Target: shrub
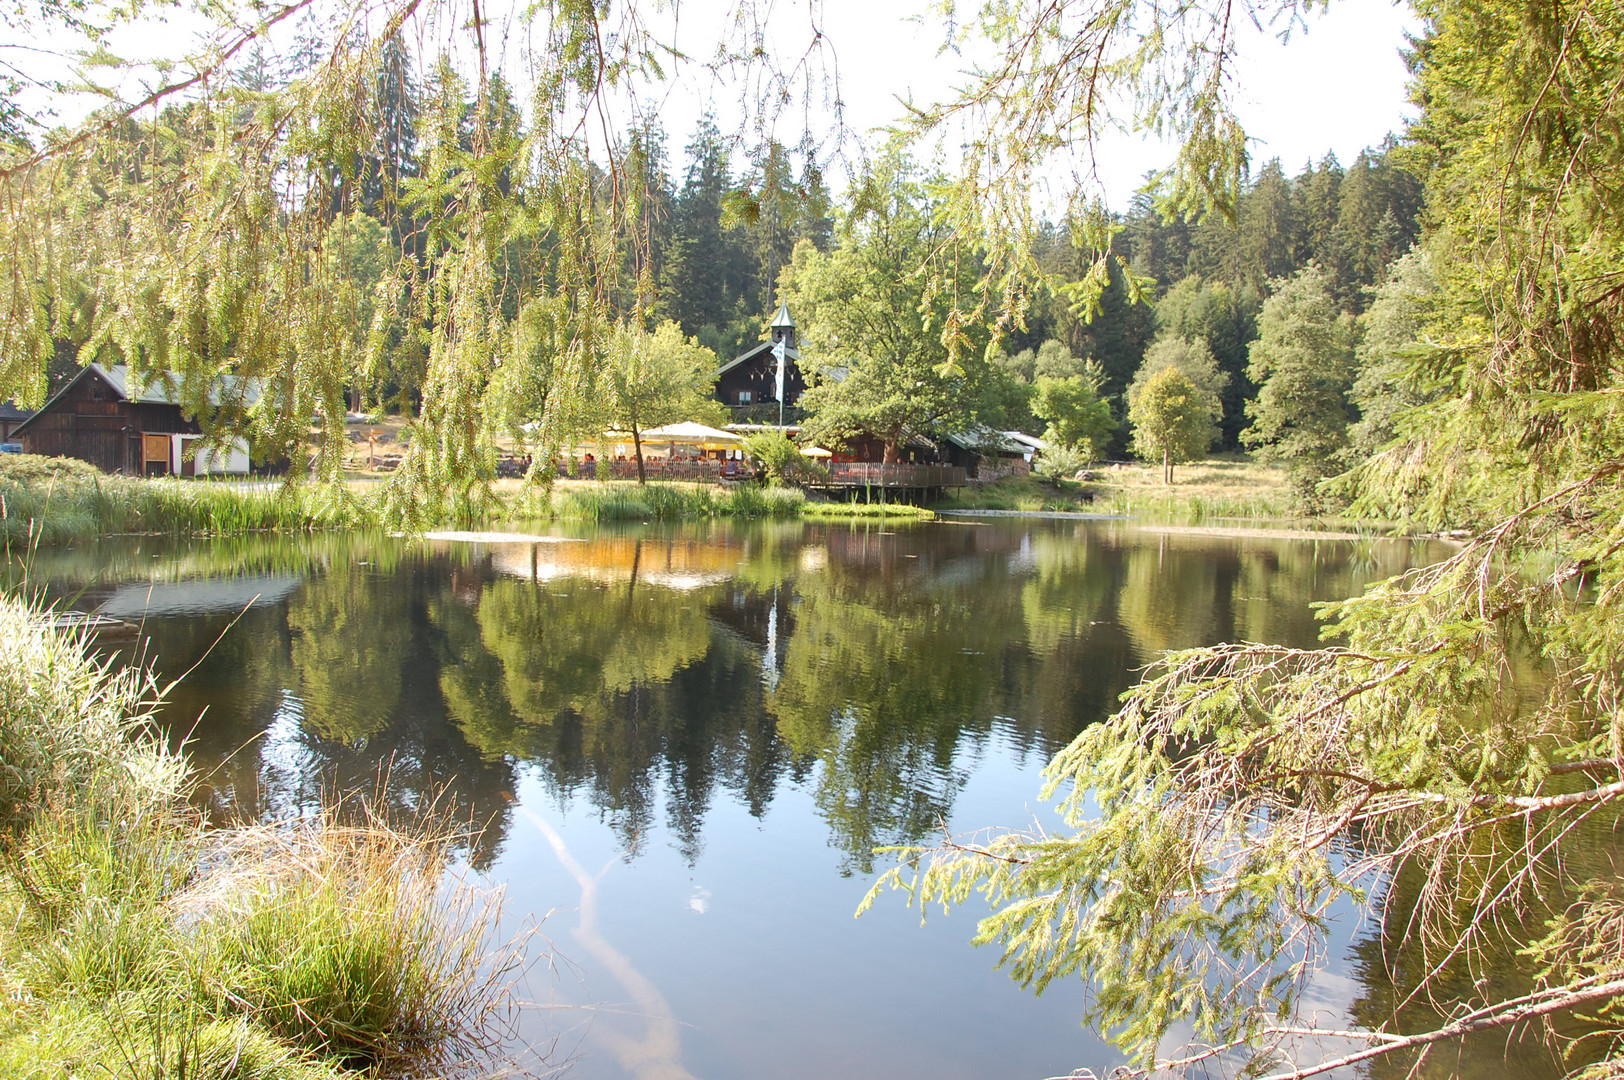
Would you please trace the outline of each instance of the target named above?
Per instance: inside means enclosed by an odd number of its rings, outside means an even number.
[[[1038,457],[1034,467],[1038,472],[1051,477],[1071,477],[1088,466],[1092,459],[1082,449],[1053,446]]]

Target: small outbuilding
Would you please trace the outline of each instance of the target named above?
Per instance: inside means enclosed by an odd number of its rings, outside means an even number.
[[[986,427],[978,426],[967,431],[949,434],[942,439],[943,457],[950,464],[963,467],[970,478],[984,480],[1028,473],[1031,469],[1030,458],[1031,448],[1001,432]]]
[[[91,363],[33,415],[16,426],[10,436],[29,453],[82,459],[107,472],[134,475],[188,475],[208,473],[247,473],[250,467],[248,447],[238,439],[218,453],[188,454],[188,443],[200,437],[202,428],[183,405],[177,376],[156,372],[143,384],[136,384],[126,366]],[[259,399],[258,381],[222,376],[208,394],[208,407],[244,410]]]

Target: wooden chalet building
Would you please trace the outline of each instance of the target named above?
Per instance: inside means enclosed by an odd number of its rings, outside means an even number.
[[[200,436],[202,428],[182,406],[175,376],[157,372],[146,385],[136,388],[126,366],[91,364],[10,434],[27,453],[78,458],[108,472],[132,475],[191,474],[197,467],[184,451],[186,443]],[[244,409],[258,399],[257,381],[222,377],[208,396],[212,407]],[[205,472],[248,472],[247,447],[206,459]]]
[[[798,364],[799,356],[793,319],[784,303],[775,315],[770,328],[770,340],[761,343],[721,367],[716,375],[715,390],[716,398],[731,409],[736,420],[757,420],[775,423],[779,417],[779,405],[776,384],[778,362],[774,350],[779,342],[783,342],[785,352],[784,409],[791,410],[807,386]]]

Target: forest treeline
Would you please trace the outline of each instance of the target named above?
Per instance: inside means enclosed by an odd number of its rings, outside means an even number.
[[[1278,159],[1265,161],[1244,186],[1232,214],[1164,215],[1146,189],[1118,216],[1103,290],[1081,303],[1072,288],[1100,271],[1096,251],[1065,222],[1041,224],[1031,239],[1032,256],[1049,278],[1017,321],[951,333],[951,318],[927,264],[945,240],[931,178],[891,151],[861,167],[843,197],[835,196],[813,156],[771,141],[747,153],[708,116],[680,139],[646,116],[618,139],[619,172],[577,163],[588,204],[622,203],[625,213],[601,215],[620,234],[596,252],[608,309],[650,328],[673,322],[690,345],[680,377],[690,382],[759,341],[778,302],[788,299],[801,326],[803,365],[824,386],[806,399],[813,434],[833,443],[860,432],[878,435],[892,448],[980,426],[1045,433],[1064,450],[1062,464],[1133,451],[1173,463],[1219,448],[1277,449],[1256,351],[1267,302],[1290,283],[1311,302],[1291,317],[1320,319],[1329,352],[1310,361],[1325,386],[1289,391],[1275,409],[1317,412],[1322,430],[1310,446],[1281,454],[1311,483],[1350,464],[1350,448],[1377,446],[1390,383],[1371,375],[1394,359],[1360,343],[1382,337],[1389,269],[1416,242],[1421,229],[1422,187],[1392,139],[1344,165],[1331,154],[1291,175]],[[475,159],[504,159],[477,139],[519,146],[527,121],[511,87],[492,75],[481,105],[449,62],[423,63],[397,36],[382,43],[368,115],[376,133],[325,186],[335,224],[321,241],[347,367],[345,401],[351,409],[420,409],[435,314],[413,308],[455,195],[447,180]],[[536,367],[515,375],[513,426],[533,419],[552,397],[557,343],[545,340],[565,319],[521,298],[569,295],[582,262],[569,246],[594,247],[555,220],[560,207],[533,205],[502,233],[489,270],[495,313],[510,330],[512,368]],[[126,363],[117,334],[91,331],[100,294],[87,290],[80,314],[57,320],[53,391],[87,358]],[[1131,404],[1160,370],[1172,366],[1191,384],[1197,417],[1182,430],[1153,431],[1150,398],[1135,417]],[[257,51],[233,75],[245,103],[279,90],[320,52],[312,46],[272,62]],[[213,124],[188,103],[167,107],[159,124],[180,141],[208,139]],[[957,272],[967,290],[984,268],[972,250]],[[707,388],[689,386],[665,406],[693,408]],[[626,418],[574,411],[580,429]],[[132,120],[126,139],[151,138]]]

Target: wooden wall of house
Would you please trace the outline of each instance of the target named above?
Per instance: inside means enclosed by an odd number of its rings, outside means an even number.
[[[884,441],[878,437],[867,435],[847,437],[832,460],[838,463],[852,462],[857,463],[884,463]],[[896,463],[904,464],[937,463],[940,459],[940,455],[921,445],[909,444],[900,448],[900,457]]]
[[[739,405],[739,391],[748,391],[751,395],[751,404],[776,401],[776,376],[777,360],[768,348],[719,376],[716,385],[716,398],[730,407]],[[794,362],[786,363],[784,404],[792,407],[806,388],[805,380]]]
[[[198,428],[183,418],[179,406],[128,402],[93,371],[77,381],[45,409],[17,436],[27,452],[49,456],[66,456],[84,460],[107,472],[137,473],[141,468],[141,432],[157,433],[196,432]]]

